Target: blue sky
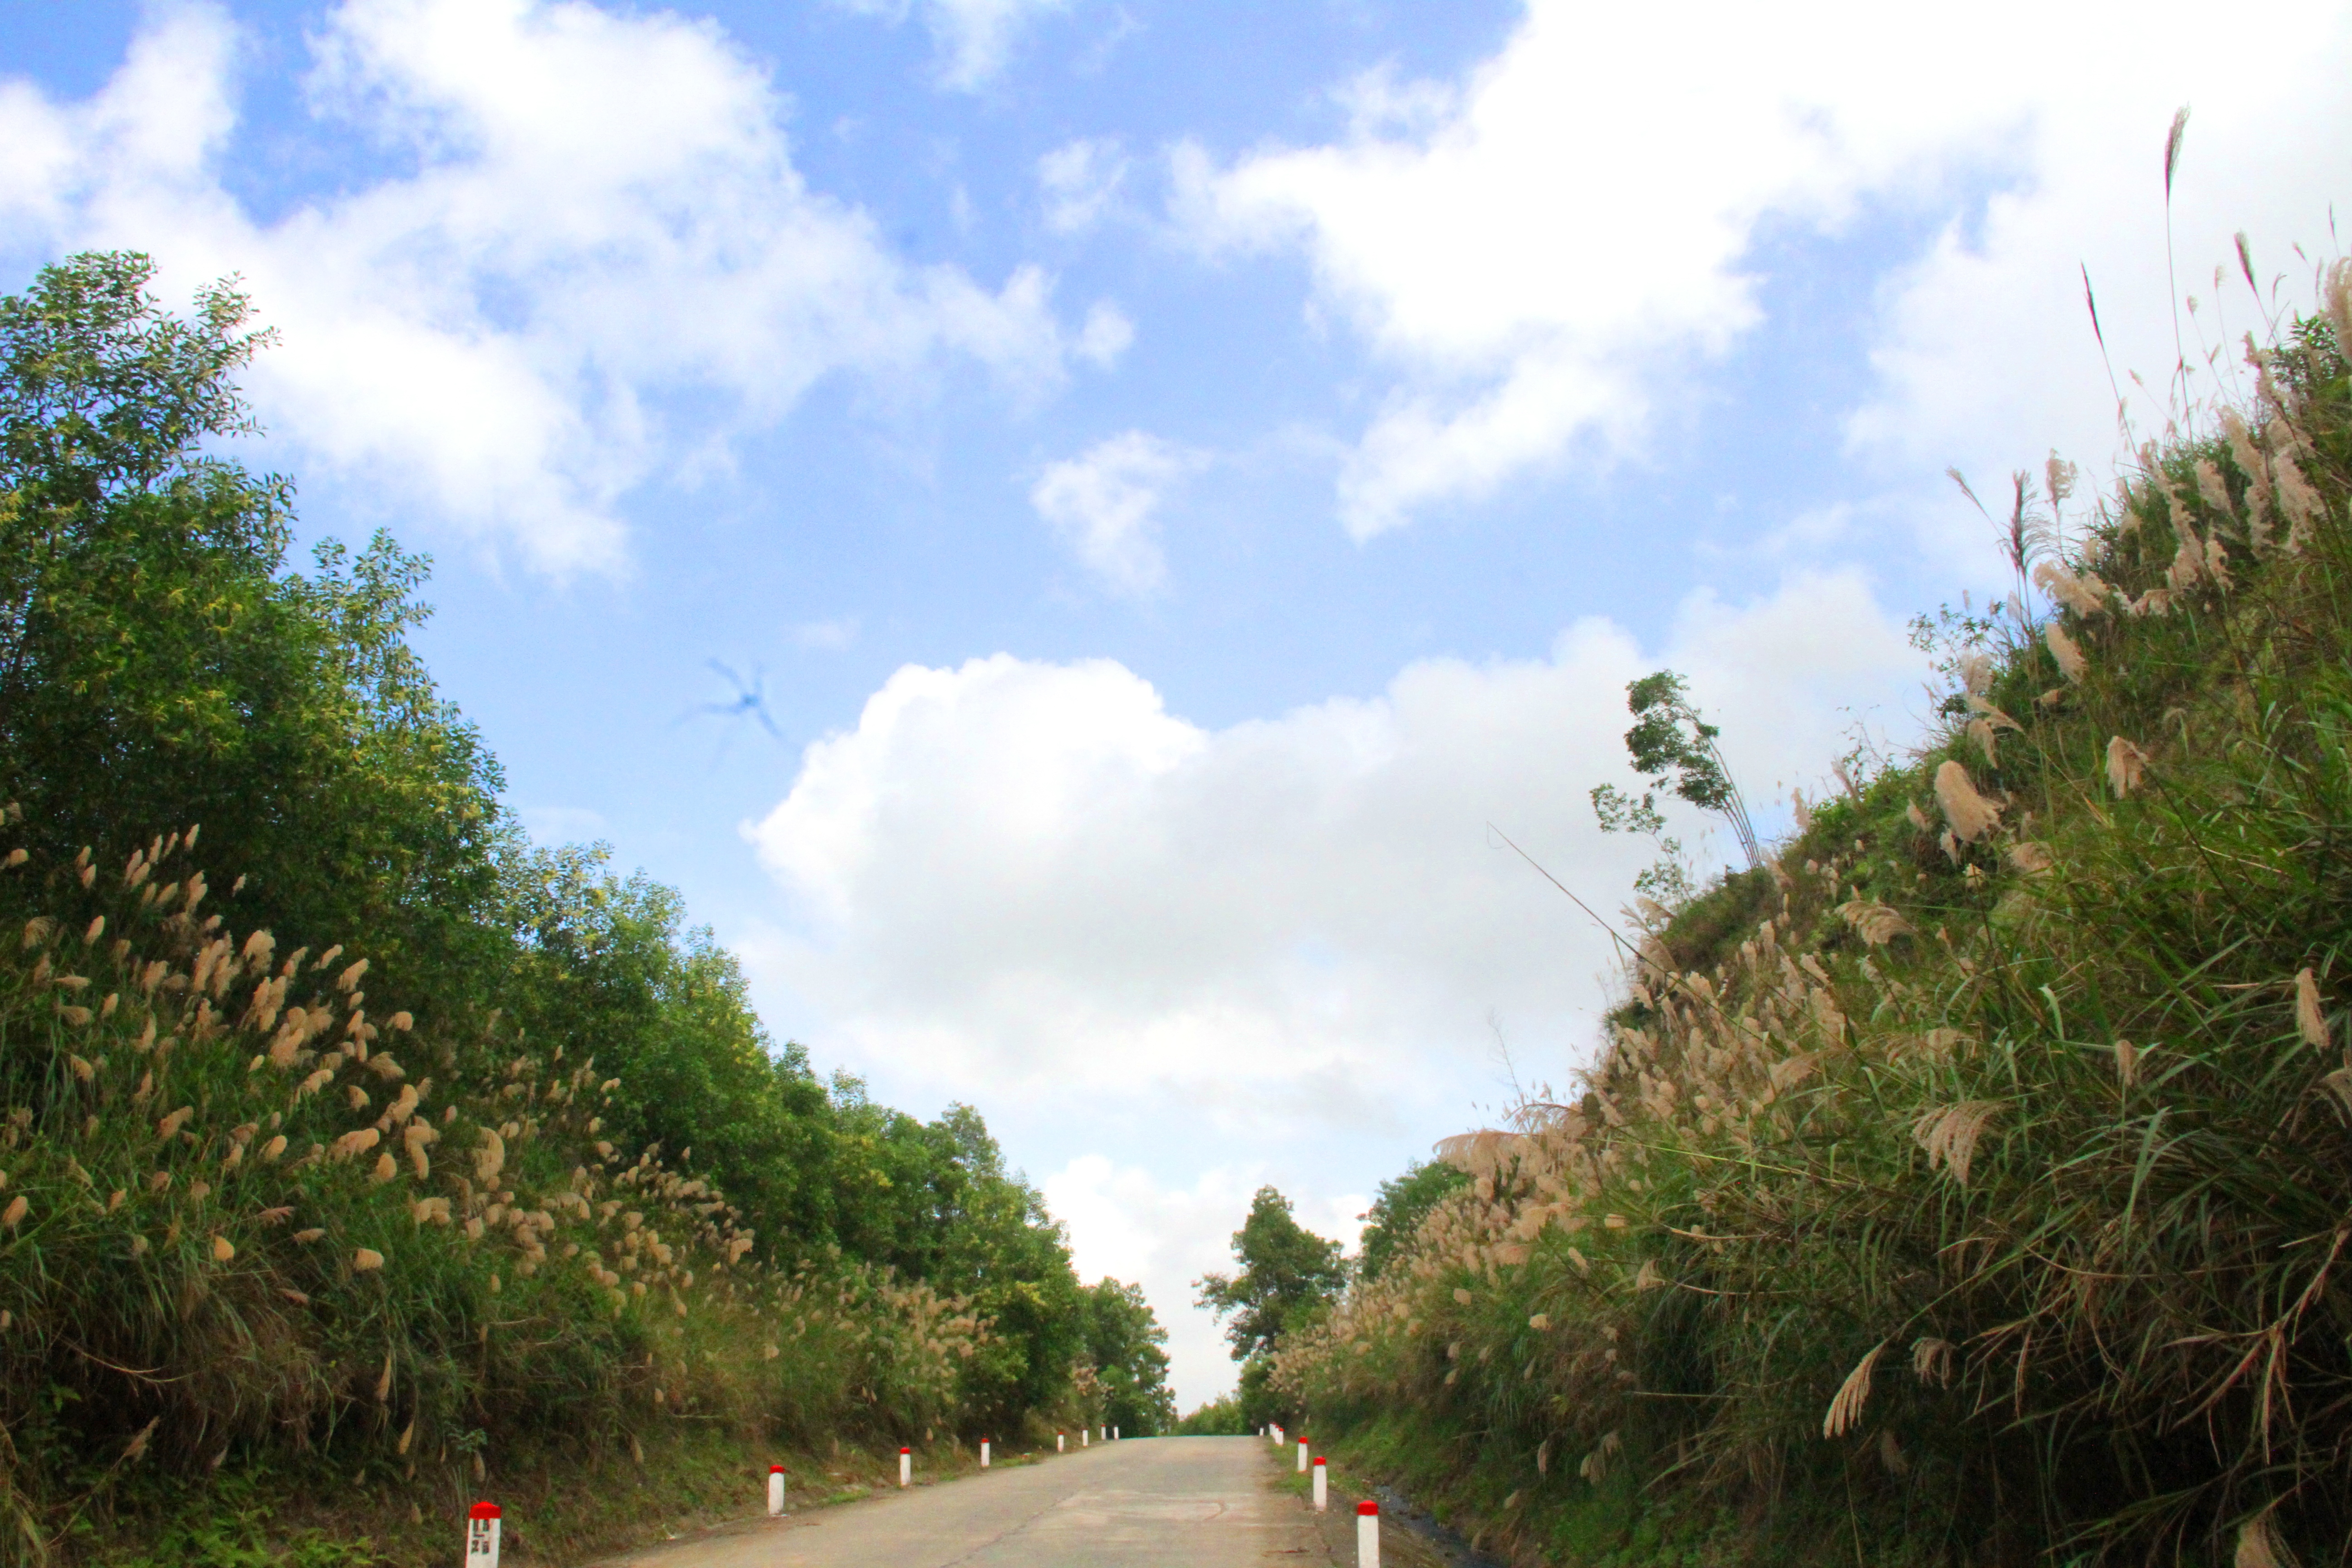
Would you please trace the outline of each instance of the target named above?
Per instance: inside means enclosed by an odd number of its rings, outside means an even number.
[[[41,262],[90,245],[150,249],[173,295],[236,271],[284,336],[252,380],[270,436],[247,456],[299,477],[306,530],[354,539],[381,525],[437,558],[427,656],[507,763],[512,805],[542,838],[595,838],[668,882],[744,956],[770,1026],[919,1113],[971,1100],[1070,1225],[1083,1268],[1143,1280],[1172,1331],[1188,1405],[1231,1376],[1187,1289],[1265,1180],[1332,1232],[1428,1143],[1590,1058],[1607,945],[1493,837],[1506,831],[1608,910],[1647,855],[1593,830],[1585,792],[1618,773],[1623,682],[1664,661],[1688,670],[1769,823],[1864,729],[1895,750],[1917,736],[1922,667],[1901,636],[1910,612],[1998,584],[1987,529],[1941,475],[1957,464],[1990,492],[2056,450],[2084,465],[2085,497],[2172,411],[2127,380],[2174,363],[2158,150],[2174,109],[2194,106],[2172,222],[2195,405],[2234,385],[2233,336],[2308,296],[2352,145],[2352,11],[2317,3],[2257,5],[2223,29],[2188,6],[1995,5],[1934,18],[1838,4],[1645,14],[1566,2],[842,0],[667,9],[497,0],[142,5],[25,0],[0,12],[0,238],[11,289]],[[2083,311],[2082,268],[2097,287],[2129,434]],[[2212,275],[2245,230],[2267,298]],[[755,685],[771,723],[716,711]]]

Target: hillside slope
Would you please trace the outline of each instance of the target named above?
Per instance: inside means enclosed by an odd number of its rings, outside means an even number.
[[[1730,877],[1646,933],[1604,1056],[1574,1101],[1524,1106],[1514,1128],[1457,1139],[1447,1152],[1475,1184],[1433,1212],[1405,1257],[1279,1354],[1277,1382],[1325,1440],[1443,1499],[1489,1542],[1548,1562],[1628,1559],[2020,1561],[2049,1553],[2232,1559],[2243,1568],[2340,1557],[2352,1527],[2352,1058],[2343,1048],[2352,908],[2352,270],[2328,276],[2327,309],[2256,362],[2252,406],[2213,414],[2212,435],[2146,448],[2141,471],[2088,516],[2054,517],[2069,477],[2020,483],[2009,530],[2017,590],[1984,616],[1946,616],[1947,725],[1916,758],[1855,780],[1761,870]]]

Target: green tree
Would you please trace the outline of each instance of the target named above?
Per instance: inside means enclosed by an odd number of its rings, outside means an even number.
[[[327,543],[309,577],[284,571],[291,528],[291,487],[205,449],[256,428],[233,378],[268,336],[247,330],[247,300],[226,282],[200,292],[194,320],[173,317],[148,292],[153,264],[134,253],[83,254],[44,269],[26,294],[0,300],[0,794],[22,802],[31,849],[68,855],[86,844],[117,860],[161,831],[201,825],[207,861],[247,877],[239,917],[359,945],[415,986],[481,951],[478,918],[496,891],[495,854],[509,827],[497,806],[499,772],[474,729],[440,700],[405,637],[429,613],[414,596],[428,565],[381,535],[359,556]]]
[[[936,1251],[920,1256],[906,1251],[908,1272],[971,1300],[973,1310],[992,1320],[992,1338],[964,1365],[962,1382],[968,1420],[988,1429],[1005,1430],[1025,1411],[1049,1406],[1065,1393],[1081,1347],[1080,1287],[1071,1265],[1065,1228],[1047,1213],[1041,1195],[1024,1178],[1005,1171],[998,1145],[973,1108],[952,1104],[939,1121],[921,1125],[921,1146],[933,1155],[918,1187],[928,1219],[909,1216],[909,1236],[928,1230],[936,1235]]]
[[[1232,1237],[1232,1249],[1240,1269],[1232,1275],[1211,1273],[1195,1281],[1199,1305],[1208,1307],[1221,1319],[1232,1316],[1225,1331],[1237,1362],[1266,1352],[1285,1331],[1306,1325],[1328,1310],[1348,1280],[1340,1243],[1314,1235],[1297,1222],[1290,1201],[1271,1185],[1258,1189],[1243,1226]]]
[[[1633,765],[1648,785],[1637,798],[1606,783],[1592,789],[1591,797],[1602,829],[1661,835],[1665,823],[1657,802],[1663,792],[1723,816],[1732,828],[1750,868],[1760,864],[1759,846],[1742,796],[1717,746],[1718,727],[1707,723],[1689,700],[1684,676],[1663,669],[1628,684],[1628,708],[1637,721],[1623,736]],[[1680,847],[1665,839],[1670,863],[1678,859]]]
[[[1106,1278],[1082,1294],[1082,1320],[1085,1350],[1103,1390],[1106,1419],[1128,1436],[1150,1436],[1169,1431],[1176,1420],[1173,1397],[1165,1382],[1170,1362],[1164,1348],[1168,1337],[1139,1285]]]
[[[1468,1178],[1463,1172],[1441,1161],[1415,1162],[1400,1176],[1383,1182],[1367,1215],[1356,1275],[1366,1282],[1379,1278],[1392,1258],[1411,1243],[1423,1218],[1443,1197],[1467,1184]]]
[[[753,1010],[740,964],[707,928],[687,928],[681,895],[639,873],[625,879],[605,872],[610,851],[600,846],[516,849],[502,858],[499,922],[513,937],[497,994],[510,1016],[536,1038],[572,1042],[596,1063],[601,1077],[620,1080],[603,1106],[605,1137],[622,1148],[659,1145],[715,1180],[759,1234],[761,1252],[775,1261],[794,1261],[840,1239],[835,1168],[839,1118],[802,1046],[775,1047]]]

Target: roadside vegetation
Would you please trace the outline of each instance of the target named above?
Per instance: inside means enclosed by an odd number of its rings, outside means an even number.
[[[1397,1480],[1520,1560],[1572,1563],[2174,1561],[2264,1568],[2341,1560],[2352,1525],[2352,265],[2322,275],[2322,308],[2247,358],[2242,401],[2184,416],[2111,495],[2079,500],[2064,464],[2018,478],[2000,525],[2015,580],[1997,604],[1921,623],[1944,684],[1940,721],[1910,758],[1842,765],[1840,791],[1754,866],[1632,913],[1629,961],[1604,1049],[1583,1080],[1442,1148],[1462,1181],[1329,1311],[1287,1328],[1271,1348],[1270,1399],[1365,1471]],[[1621,823],[1649,803],[1615,797]]]
[[[428,563],[382,534],[357,554],[331,542],[293,570],[293,487],[226,455],[251,426],[235,377],[267,342],[232,287],[209,289],[187,320],[157,307],[143,257],[99,253],[55,266],[0,307],[0,1561],[352,1562],[446,1552],[472,1496],[549,1494],[551,1473],[656,1476],[690,1498],[719,1472],[790,1450],[814,1486],[854,1485],[860,1447],[920,1444],[942,1464],[984,1435],[1009,1450],[1055,1426],[1109,1421],[1139,1435],[1171,1425],[1161,1331],[1134,1287],[1077,1280],[1060,1229],[969,1107],[925,1121],[889,1109],[762,1031],[735,960],[656,881],[614,875],[601,847],[534,847],[502,806],[497,760],[409,647]],[[612,1481],[567,1541],[614,1539],[676,1502],[633,1516]],[[376,1524],[413,1541],[355,1542]]]

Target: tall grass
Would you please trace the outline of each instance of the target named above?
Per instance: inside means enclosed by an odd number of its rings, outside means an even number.
[[[727,1197],[692,1173],[691,1150],[624,1152],[601,1136],[600,1101],[616,1087],[585,1055],[491,1025],[471,1040],[426,1038],[405,1015],[367,1009],[368,960],[334,948],[282,952],[269,931],[236,930],[234,900],[207,886],[192,827],[108,862],[45,868],[18,848],[0,857],[0,876],[45,879],[50,911],[0,938],[0,1559],[38,1560],[131,1478],[158,1468],[200,1478],[224,1465],[308,1454],[392,1471],[446,1507],[492,1476],[508,1451],[569,1444],[628,1449],[661,1423],[709,1423],[806,1442],[855,1434],[921,1436],[951,1410],[958,1367],[988,1335],[965,1303],[835,1258],[780,1272],[762,1266]]]
[[[2065,477],[2017,486],[2017,565],[2050,600],[2038,620],[2020,595],[1948,649],[1945,727],[1912,762],[1855,781],[1769,864],[1653,922],[1604,1055],[1576,1098],[1523,1106],[1514,1125],[1445,1146],[1475,1184],[1432,1212],[1407,1255],[1279,1355],[1276,1379],[1322,1431],[1416,1432],[1498,1539],[1591,1557],[1615,1548],[1643,1512],[1704,1507],[1746,1521],[1738,1552],[1950,1561],[2172,1557],[2256,1567],[2343,1557],[2352,1541],[2352,1075],[2344,1019],[2352,920],[2352,271],[2327,276],[2326,309],[2255,360],[2256,400],[2160,448],[2089,516],[2064,518]]]

